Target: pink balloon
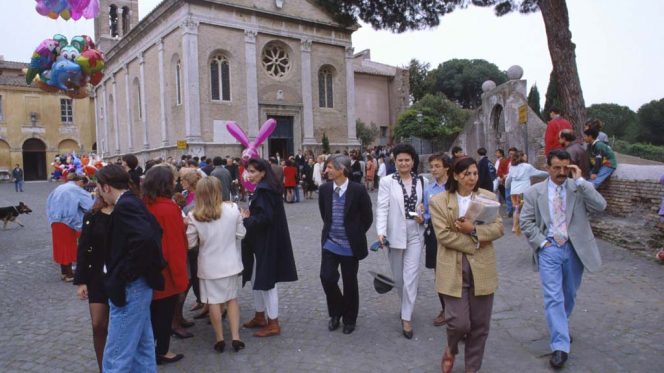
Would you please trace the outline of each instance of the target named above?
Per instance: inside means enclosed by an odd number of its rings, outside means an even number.
[[[260,146],[271,134],[276,128],[277,124],[275,119],[270,118],[263,124],[255,140],[253,145],[256,147]]]
[[[99,13],[99,0],[90,0],[88,6],[84,9],[83,13],[83,17],[87,19],[91,19],[96,17]]]
[[[248,138],[244,131],[234,122],[230,121],[226,122],[226,127],[229,133],[243,145],[243,146],[247,147],[251,146]]]
[[[240,180],[241,183],[245,189],[246,190],[250,192],[254,192],[256,187],[256,184],[251,183],[248,179],[248,171],[245,169],[242,174]]]
[[[71,14],[71,18],[75,20],[79,20],[83,15],[84,10],[89,6],[90,0],[68,0],[70,10]]]

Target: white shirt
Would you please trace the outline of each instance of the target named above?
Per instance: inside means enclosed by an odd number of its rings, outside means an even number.
[[[338,186],[340,188],[339,193],[339,197],[342,197],[343,195],[346,191],[349,183],[349,179],[347,177],[342,185],[337,185],[336,182],[332,182],[334,183],[334,189],[335,191]]]
[[[456,193],[457,197],[457,200],[459,208],[459,217],[461,217],[465,216],[465,214],[469,206],[470,200],[471,202],[472,193],[467,196],[461,196],[460,194]]]
[[[384,162],[380,164],[378,168],[377,175],[378,177],[382,177],[386,176],[386,167]]]

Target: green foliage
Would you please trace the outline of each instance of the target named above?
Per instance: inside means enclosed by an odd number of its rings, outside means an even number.
[[[612,147],[615,150],[621,153],[639,157],[645,159],[661,162],[664,162],[664,146],[652,145],[653,144],[635,143],[631,144],[626,141],[622,140],[615,140],[615,141]]]
[[[453,137],[462,130],[471,115],[469,110],[465,110],[446,98],[442,95],[435,95],[427,94],[420,100],[399,116],[394,131],[396,141],[413,136],[426,139],[433,139],[443,137]]]
[[[412,102],[417,102],[427,93],[431,93],[430,89],[430,85],[427,79],[430,67],[430,64],[421,62],[416,59],[411,59],[409,66],[409,75],[410,91]]]
[[[379,133],[379,130],[375,123],[371,123],[368,127],[364,122],[357,118],[356,123],[356,134],[357,138],[361,141],[362,147],[373,143]]]
[[[474,108],[481,105],[482,84],[487,80],[493,80],[497,86],[507,81],[507,75],[494,64],[482,59],[452,59],[441,64],[436,68],[430,71],[427,78],[431,83],[431,89],[430,93],[439,92],[443,93],[449,99],[459,104],[464,108]]]
[[[537,85],[533,85],[530,90],[527,99],[529,107],[538,115],[540,115],[541,106],[540,105],[540,95],[538,90]]]
[[[551,109],[555,107],[562,111],[563,107],[562,102],[559,95],[558,90],[557,78],[554,70],[553,69],[550,75],[549,84],[546,92],[545,99],[545,104],[543,109],[541,113],[541,117],[545,122],[550,119],[549,114]]]
[[[639,131],[639,126],[637,114],[628,107],[610,103],[604,103],[602,104],[594,104],[587,108],[587,114],[588,118],[595,118],[603,121],[603,130],[607,135],[616,137],[616,138],[632,142],[636,140],[636,136]]]
[[[330,154],[330,145],[329,140],[325,132],[323,132],[322,140],[321,141],[322,145],[323,153],[328,154]]]
[[[654,100],[640,107],[637,112],[639,123],[639,131],[638,140],[644,142],[649,142],[658,145],[664,145],[664,98],[659,100]]]

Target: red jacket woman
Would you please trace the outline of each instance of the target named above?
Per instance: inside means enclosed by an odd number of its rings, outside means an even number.
[[[284,167],[284,187],[289,188],[294,188],[297,184],[297,168],[293,166],[291,162],[287,162],[286,167]]]

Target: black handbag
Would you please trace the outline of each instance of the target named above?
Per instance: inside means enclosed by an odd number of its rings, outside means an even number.
[[[430,221],[426,228],[424,233],[425,253],[425,268],[435,269],[436,265],[437,257],[437,241],[433,227]]]

